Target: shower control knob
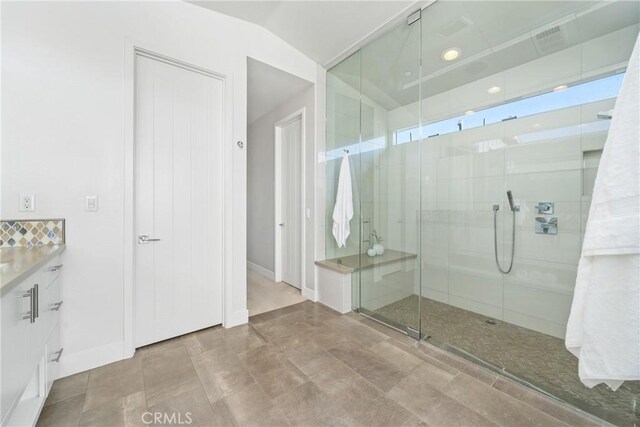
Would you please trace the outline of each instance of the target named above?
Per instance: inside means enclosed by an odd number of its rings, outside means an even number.
[[[552,202],[539,202],[538,204],[533,207],[538,210],[538,214],[553,214],[554,212],[554,203]]]

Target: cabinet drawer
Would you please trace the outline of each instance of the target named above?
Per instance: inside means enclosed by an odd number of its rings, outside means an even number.
[[[45,337],[49,337],[50,333],[58,323],[60,311],[64,309],[62,300],[61,299],[61,287],[62,277],[57,277],[44,291],[40,305],[40,316],[45,326]]]
[[[63,264],[60,256],[56,256],[55,258],[50,261],[41,269],[39,273],[41,274],[42,286],[47,287],[59,276],[63,268]]]
[[[58,377],[60,362],[64,356],[63,354],[64,350],[60,347],[59,332],[59,325],[56,325],[53,330],[46,345],[46,394],[48,395],[53,383]]]

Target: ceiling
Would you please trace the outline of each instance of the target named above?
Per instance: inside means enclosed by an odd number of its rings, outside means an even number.
[[[245,1],[204,0],[206,1],[186,0],[196,5],[244,20],[260,25],[267,29],[321,65],[326,65],[338,56],[399,14],[410,11],[412,5],[419,4],[414,0],[375,1],[367,0],[354,1],[350,0],[301,1],[281,0]]]
[[[247,94],[248,98],[247,117],[247,123],[250,124],[265,114],[283,103],[290,98],[298,94],[312,83],[248,57],[247,70],[247,79],[248,85]]]
[[[399,25],[362,48],[359,58],[351,58],[332,70],[333,74],[355,88],[359,87],[366,96],[389,111],[416,102],[420,96],[426,98],[531,62],[623,28],[637,24],[640,20],[640,1],[452,1],[440,0],[423,10],[421,20],[409,26]],[[441,57],[444,51],[454,47],[460,49],[462,55],[456,60],[447,63]],[[613,45],[600,47],[605,50],[617,48]],[[419,93],[419,75],[423,84]]]

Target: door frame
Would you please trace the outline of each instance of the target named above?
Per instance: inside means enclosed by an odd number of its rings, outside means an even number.
[[[300,281],[300,290],[302,294],[306,288],[306,271],[305,267],[306,251],[306,236],[307,228],[305,212],[306,202],[306,169],[305,165],[306,153],[306,124],[305,120],[306,108],[302,108],[288,115],[274,124],[274,200],[275,204],[274,209],[274,221],[274,282],[282,282],[282,241],[279,224],[282,212],[281,211],[282,193],[281,189],[282,179],[281,167],[282,143],[282,129],[293,122],[299,119],[301,123],[301,136],[300,140],[301,146],[300,152],[301,198],[300,220],[301,228],[300,242],[301,246],[300,269],[301,274]]]
[[[233,181],[233,171],[230,165],[233,155],[231,143],[233,126],[232,117],[233,113],[232,92],[233,83],[230,74],[223,74],[195,64],[191,61],[177,59],[179,55],[160,53],[161,49],[147,47],[140,43],[126,38],[125,42],[124,73],[124,185],[123,252],[124,256],[123,323],[123,358],[133,357],[135,350],[135,269],[136,241],[135,218],[135,135],[136,130],[135,105],[136,56],[140,55],[221,80],[222,86],[223,105],[222,114],[222,149],[221,147],[223,188],[228,189]],[[222,263],[222,323],[224,327],[235,325],[231,304],[231,274],[230,257],[224,255],[232,252],[232,234],[229,230],[232,217],[232,204],[225,189],[222,195],[222,231],[223,258]]]

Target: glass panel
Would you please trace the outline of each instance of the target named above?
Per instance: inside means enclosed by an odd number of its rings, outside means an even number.
[[[577,359],[564,348],[564,338],[593,184],[610,122],[597,119],[597,112],[612,110],[639,28],[639,2],[527,2],[435,2],[422,13],[422,94],[421,101],[423,142],[421,159],[422,203],[421,216],[422,230],[421,313],[422,329],[432,342],[480,359],[571,404],[617,424],[629,425],[640,422],[636,406],[640,383],[627,382],[615,392],[602,385],[589,390],[579,381]],[[408,136],[421,125],[410,124],[394,128],[394,142],[400,146],[414,146]],[[536,232],[537,220],[557,219],[557,234]],[[543,202],[553,202],[553,213],[539,213],[536,206]],[[519,211],[511,212],[506,191],[511,190]],[[507,273],[500,273],[497,263],[507,272],[510,268],[515,241],[513,268]]]
[[[359,263],[360,242],[359,213],[360,198],[357,190],[359,186],[360,166],[358,151],[360,132],[360,53],[357,52],[327,72],[326,122],[325,179],[326,184],[325,207],[325,260],[337,260],[357,270]],[[336,194],[341,163],[345,150],[349,151],[353,193],[354,216],[351,222],[351,232],[344,247],[339,248],[332,234],[332,216],[336,200]]]
[[[394,129],[420,128],[420,117],[418,105],[420,85],[420,22],[408,26],[406,21],[362,49],[360,173],[360,202],[363,234],[360,261],[360,311],[404,331],[410,328],[419,334],[419,271],[418,267],[420,194],[420,136],[418,130],[407,137],[415,143],[393,144]]]

